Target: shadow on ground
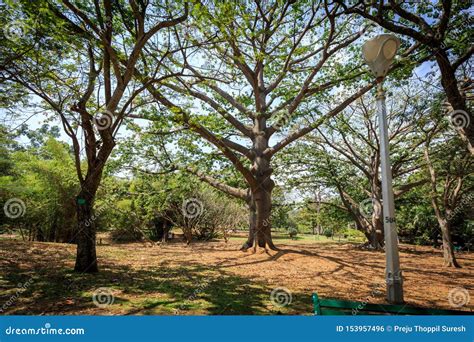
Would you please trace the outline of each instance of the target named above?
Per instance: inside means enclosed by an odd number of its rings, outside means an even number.
[[[281,307],[271,303],[270,296],[272,289],[251,279],[228,273],[222,268],[187,262],[180,265],[163,263],[159,265],[144,268],[121,265],[107,260],[100,260],[101,270],[96,274],[79,274],[72,271],[74,256],[69,250],[58,250],[56,246],[54,252],[37,248],[27,243],[8,241],[8,248],[5,241],[0,241],[0,249],[4,251],[8,249],[9,255],[1,261],[0,293],[0,303],[7,304],[2,314],[65,314],[142,315],[151,314],[178,315],[195,314],[227,315],[290,314],[305,312],[311,313],[311,293],[291,293],[292,305]],[[96,306],[91,298],[97,293],[96,299],[99,304],[110,303],[102,307]],[[105,288],[101,293],[97,292],[99,288]],[[289,300],[288,296],[282,300]]]

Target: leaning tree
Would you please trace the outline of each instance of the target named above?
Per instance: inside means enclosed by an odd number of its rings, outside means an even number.
[[[26,89],[31,97],[30,105],[44,108],[45,112],[59,118],[65,133],[72,141],[77,176],[80,184],[80,190],[76,197],[76,206],[78,225],[75,239],[77,243],[76,272],[94,272],[98,271],[95,243],[96,229],[93,217],[93,205],[105,165],[116,143],[116,137],[123,122],[131,112],[136,111],[146,103],[140,95],[145,88],[143,84],[133,81],[134,71],[143,67],[142,54],[148,44],[160,51],[162,60],[171,54],[167,32],[172,27],[185,21],[188,13],[188,4],[177,3],[175,7],[167,3],[135,1],[130,2],[105,0],[90,2],[64,0],[57,4],[46,1],[16,3],[9,12],[17,20],[12,23],[20,25],[22,36],[18,36],[18,27],[11,27],[4,30],[6,37],[2,37],[2,51],[6,52],[1,69],[3,86],[13,90],[18,85]],[[172,77],[170,73],[163,71],[161,62],[153,64],[152,69],[156,80]]]

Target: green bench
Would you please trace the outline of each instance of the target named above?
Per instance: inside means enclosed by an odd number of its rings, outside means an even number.
[[[347,301],[335,299],[320,299],[315,292],[312,296],[315,315],[354,315],[358,314],[363,315],[472,315],[472,312],[451,310],[431,309],[416,307],[405,305],[371,304],[371,303]]]

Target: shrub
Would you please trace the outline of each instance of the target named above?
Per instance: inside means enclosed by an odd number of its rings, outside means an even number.
[[[324,230],[323,235],[327,237],[328,238],[333,236],[333,230],[328,228]]]
[[[289,236],[292,239],[296,239],[298,233],[297,229],[293,228],[291,228],[288,230]]]
[[[357,240],[364,239],[365,237],[365,235],[360,231],[355,229],[349,228],[348,228],[344,230],[343,233],[344,238],[346,238],[350,240]]]

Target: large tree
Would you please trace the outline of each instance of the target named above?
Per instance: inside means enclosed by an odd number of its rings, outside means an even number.
[[[138,101],[144,86],[133,81],[134,71],[141,66],[140,57],[147,44],[160,49],[162,59],[170,53],[166,31],[184,21],[187,16],[187,5],[172,6],[168,3],[135,1],[126,2],[106,0],[90,2],[65,0],[58,4],[42,1],[18,4],[12,10],[17,19],[27,28],[25,36],[14,40],[2,37],[3,50],[6,54],[2,62],[2,79],[6,86],[20,85],[32,95],[32,105],[42,107],[59,118],[65,132],[72,141],[77,175],[81,188],[77,196],[77,253],[75,271],[94,272],[98,271],[95,243],[96,228],[93,217],[93,205],[96,193],[100,184],[104,167],[116,143],[116,135],[127,115],[143,105]],[[162,72],[161,63],[156,63],[153,67],[155,78],[164,78],[172,76]]]
[[[347,16],[342,18],[340,5],[333,6],[326,1],[283,2],[279,1],[241,3],[212,1],[205,5],[198,5],[193,10],[187,40],[183,41],[176,35],[176,44],[184,52],[174,60],[174,67],[183,74],[174,80],[160,83],[160,87],[149,84],[148,89],[159,105],[168,110],[169,115],[176,123],[191,130],[210,144],[205,147],[213,146],[238,171],[250,191],[249,204],[255,203],[255,231],[244,246],[249,249],[256,241],[258,246],[276,249],[272,241],[270,215],[272,204],[272,191],[275,185],[273,180],[272,158],[294,141],[313,131],[325,120],[338,114],[354,100],[372,88],[373,84],[353,81],[366,72],[360,69],[362,62],[359,58],[353,58],[354,49],[353,45],[365,31],[364,27],[353,25]],[[247,196],[247,189],[225,187],[229,191]],[[149,74],[137,73],[138,77],[147,85],[152,79]],[[188,47],[197,42],[207,42],[206,49],[193,49]],[[345,92],[336,91],[343,85],[347,87]],[[340,96],[338,101],[333,100],[338,92]],[[151,115],[141,116],[154,120]]]
[[[395,0],[381,0],[377,1],[338,1],[348,14],[356,14],[373,22],[392,32],[400,35],[417,45],[416,49],[429,56],[431,60],[435,61],[439,69],[441,84],[445,92],[450,108],[448,113],[462,139],[466,141],[471,154],[474,154],[474,120],[469,102],[469,93],[472,88],[472,56],[474,49],[472,42],[472,23],[469,10],[471,5],[469,1],[457,0],[450,0],[407,2]]]

